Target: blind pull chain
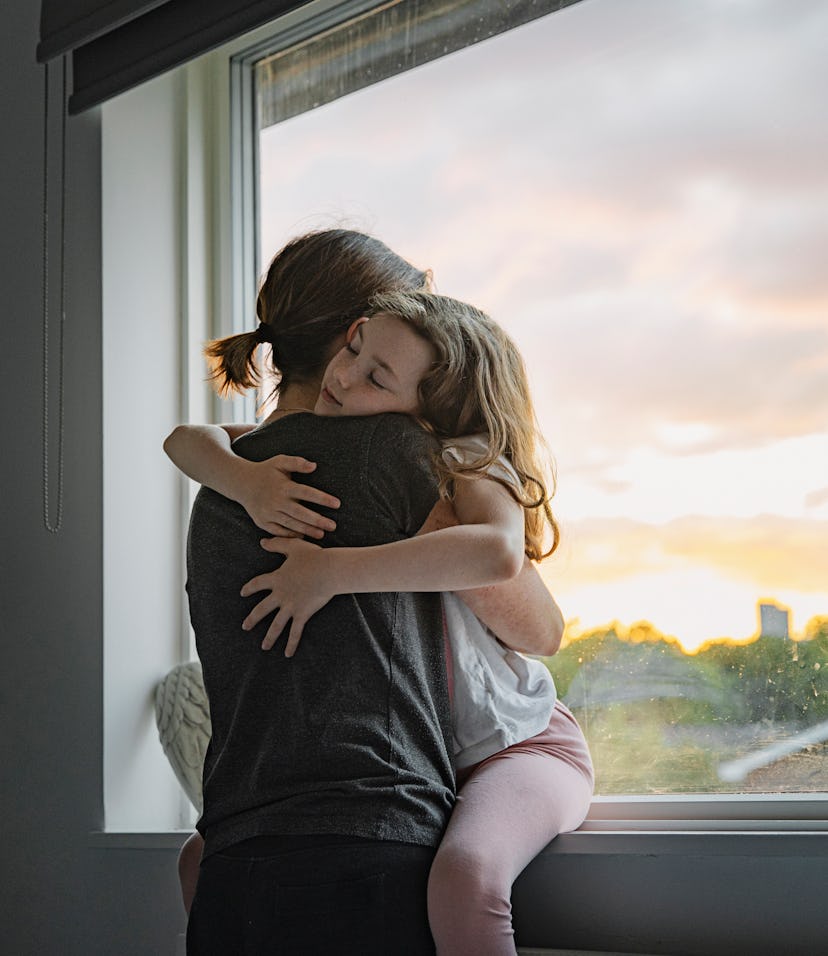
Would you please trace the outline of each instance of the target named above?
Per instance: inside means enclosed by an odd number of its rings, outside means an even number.
[[[49,359],[49,310],[50,301],[49,278],[49,102],[50,98],[49,63],[45,63],[43,154],[43,205],[42,228],[43,238],[42,285],[42,334],[43,338],[42,365],[43,403],[42,432],[43,498],[43,522],[47,531],[55,535],[61,529],[63,518],[64,465],[64,339],[65,317],[65,216],[66,194],[66,123],[67,59],[64,55],[62,64],[60,174],[60,311],[57,380],[58,397],[57,486],[55,518],[51,521],[49,430],[50,426],[49,405],[51,389]]]

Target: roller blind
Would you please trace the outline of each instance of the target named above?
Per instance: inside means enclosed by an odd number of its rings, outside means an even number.
[[[65,52],[72,55],[72,94],[69,100],[69,113],[78,113],[239,36],[304,4],[308,0],[258,0],[251,2],[214,0],[43,0],[41,10],[41,38],[37,52],[38,60],[45,61]]]
[[[44,62],[58,55],[73,50],[167,2],[167,0],[42,0],[40,39],[37,49],[37,61]]]

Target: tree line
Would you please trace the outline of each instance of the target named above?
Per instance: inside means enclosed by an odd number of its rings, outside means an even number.
[[[590,706],[611,706],[621,701],[645,700],[649,692],[653,704],[671,697],[682,700],[683,721],[700,723],[721,720],[742,724],[764,721],[793,721],[807,725],[828,719],[828,615],[811,619],[799,640],[760,636],[747,643],[710,641],[694,654],[685,654],[677,640],[666,636],[645,621],[626,629],[617,626],[592,630],[569,641],[555,656],[545,660],[555,680],[560,696],[574,707],[583,706],[590,690]]]

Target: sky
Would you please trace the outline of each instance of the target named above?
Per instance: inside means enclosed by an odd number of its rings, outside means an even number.
[[[419,266],[433,268],[438,291],[475,303],[504,325],[524,353],[542,430],[556,460],[558,485],[553,505],[564,531],[561,549],[539,567],[576,633],[617,620],[626,625],[645,619],[692,650],[710,638],[746,639],[757,630],[757,600],[770,600],[790,608],[795,633],[828,608],[828,124],[826,116],[828,4],[818,0],[583,0],[573,6],[266,129],[260,139],[261,256],[264,263],[290,237],[310,228],[343,225],[373,233]]]

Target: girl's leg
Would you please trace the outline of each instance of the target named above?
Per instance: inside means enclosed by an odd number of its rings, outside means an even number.
[[[188,838],[180,850],[178,861],[178,870],[183,902],[186,913],[189,915],[196,889],[204,843],[202,837],[195,831]]]
[[[448,827],[432,866],[428,892],[429,920],[439,956],[515,956],[510,899],[512,883],[529,862],[558,834],[576,829],[585,817],[592,793],[591,767],[576,765],[530,744],[540,738],[533,738],[483,762],[463,785]]]

